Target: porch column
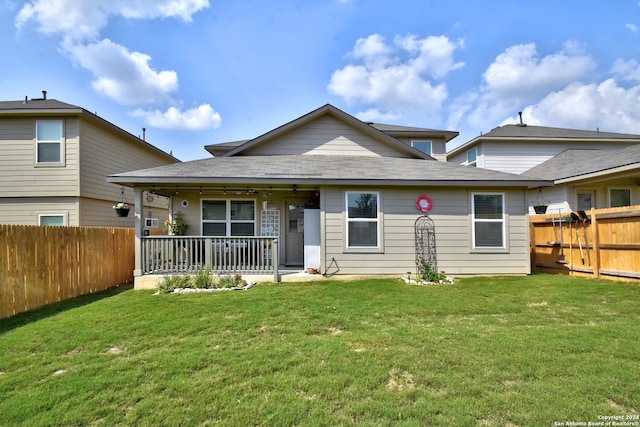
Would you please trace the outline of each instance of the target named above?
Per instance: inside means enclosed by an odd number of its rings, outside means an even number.
[[[142,236],[143,198],[143,193],[142,189],[138,187],[134,187],[134,198],[135,232],[135,265],[133,274],[135,278],[141,276],[143,272],[142,267],[142,244],[141,240]]]

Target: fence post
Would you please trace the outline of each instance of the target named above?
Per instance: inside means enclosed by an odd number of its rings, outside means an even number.
[[[592,254],[594,254],[592,258],[593,262],[594,278],[600,278],[600,261],[599,250],[598,227],[596,213],[593,207],[590,212],[591,226],[591,231],[592,237],[590,242],[593,248]]]
[[[529,216],[529,234],[528,238],[530,246],[530,259],[529,270],[528,275],[536,271],[536,256],[537,248],[536,250],[535,229],[535,225]]]
[[[138,187],[134,187],[134,207],[135,225],[134,229],[135,235],[135,246],[134,244],[135,255],[134,268],[133,277],[142,276],[143,272],[142,257],[142,243],[141,239],[143,238],[142,226],[143,208],[143,193],[142,189]]]

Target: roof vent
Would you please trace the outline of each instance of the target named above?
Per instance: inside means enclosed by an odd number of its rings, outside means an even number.
[[[516,126],[522,127],[526,127],[528,125],[524,123],[522,117],[522,112],[518,112],[520,121]]]
[[[47,92],[46,90],[42,90],[43,99],[46,100],[47,98]]]

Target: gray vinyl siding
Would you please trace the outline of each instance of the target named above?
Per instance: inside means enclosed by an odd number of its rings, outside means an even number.
[[[477,167],[510,173],[520,174],[545,161],[569,149],[619,149],[633,145],[628,143],[603,142],[599,143],[575,141],[553,140],[555,141],[532,141],[528,142],[516,141],[483,141],[475,146],[477,150]],[[467,149],[449,158],[448,161],[458,164],[467,164]]]
[[[113,202],[119,201],[121,197],[121,187],[107,182],[105,177],[118,173],[164,165],[172,163],[164,156],[145,146],[134,137],[124,138],[105,128],[97,126],[91,122],[83,121],[81,127],[82,136],[81,143],[81,193],[83,197]],[[130,204],[134,201],[133,189],[125,188],[125,197]],[[90,218],[85,218],[83,213],[82,221],[93,222]]]
[[[83,226],[116,227],[134,228],[135,224],[134,208],[133,204],[128,217],[117,217],[112,207],[114,202],[92,199],[81,199],[80,204],[80,213],[83,220]],[[160,229],[166,229],[164,223],[168,216],[168,209],[153,207],[151,217],[158,219]],[[149,207],[144,205],[142,218],[148,218]]]
[[[416,140],[427,140],[432,142],[432,152],[431,156],[437,160],[442,161],[447,161],[446,150],[446,144],[444,140],[440,138],[426,137],[417,137],[413,138],[396,138],[404,143],[411,146],[411,141]]]
[[[134,227],[134,217],[132,213],[126,218],[117,217],[112,208],[114,204],[122,199],[122,187],[106,182],[106,176],[133,170],[148,168],[173,163],[165,156],[146,146],[134,136],[125,136],[105,127],[100,126],[88,121],[83,121],[81,125],[82,138],[81,143],[81,190],[83,198],[80,213],[80,217],[83,225],[100,226],[111,226]],[[168,215],[168,210],[153,202],[153,216],[163,219],[159,222],[163,224]],[[133,189],[124,187],[124,198],[131,206],[132,212],[135,207]],[[148,207],[144,207],[144,216],[148,210]]]
[[[106,182],[107,175],[169,164],[173,162],[169,157],[150,148],[136,138],[115,130],[109,125],[90,120],[82,115],[71,115],[64,117],[46,116],[46,120],[63,120],[63,152],[62,165],[37,165],[35,133],[37,117],[0,117],[0,219],[0,223],[32,225],[38,225],[38,213],[65,213],[68,226],[86,225],[117,226],[123,222],[113,212],[112,205],[121,199],[121,187]],[[133,193],[131,189],[125,189],[127,201],[133,202]],[[132,221],[126,226],[134,226]]]
[[[39,225],[39,215],[43,214],[50,215],[64,215],[68,226],[75,226],[79,225],[78,218],[79,205],[78,198],[72,197],[67,197],[53,198],[43,197],[35,198],[26,197],[22,198],[4,198],[1,200],[2,208],[0,211],[0,223],[4,224],[23,225]]]
[[[36,118],[0,118],[0,194],[4,197],[39,197],[62,196],[67,197],[79,195],[78,178],[78,120],[74,118],[47,117],[48,120],[62,119],[64,131],[63,154],[64,166],[46,166],[36,165],[36,151],[35,136]]]
[[[298,155],[302,154],[325,155],[382,156],[393,157],[411,157],[407,154],[398,150],[391,145],[378,140],[331,116],[322,116],[301,128],[295,129],[266,144],[260,144],[243,152],[243,155]]]
[[[466,165],[468,159],[467,154],[468,150],[465,150],[455,155],[447,157],[447,161],[455,164]],[[478,144],[471,148],[477,148],[476,167],[484,167],[483,158],[481,162],[481,145],[483,144]]]
[[[483,167],[487,169],[519,174],[553,157],[566,149],[561,147],[560,144],[522,143],[492,142],[483,144],[483,153],[485,157]]]
[[[340,274],[395,274],[400,275],[415,271],[415,238],[414,223],[421,214],[415,207],[415,198],[423,192],[433,198],[434,206],[429,215],[435,223],[438,269],[452,275],[493,274],[529,274],[529,254],[528,227],[524,189],[478,189],[479,192],[504,192],[506,200],[508,252],[484,253],[472,251],[471,244],[470,190],[453,188],[428,188],[411,190],[391,188],[353,188],[359,191],[380,191],[382,203],[384,253],[361,253],[345,251],[344,188],[322,188],[324,207],[324,238],[323,267],[327,267],[336,260],[327,273],[335,272],[336,263]]]

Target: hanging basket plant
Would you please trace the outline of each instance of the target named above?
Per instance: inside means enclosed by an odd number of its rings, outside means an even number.
[[[531,202],[531,203],[536,214],[545,214],[547,210],[548,204],[549,206],[549,201],[545,200],[541,188],[539,188],[538,194],[536,199],[532,201]]]
[[[116,213],[117,217],[127,217],[130,211],[130,207],[126,200],[125,196],[124,195],[124,188],[122,188],[121,191],[121,201],[116,203],[113,207]]]
[[[545,214],[547,210],[548,205],[534,205],[533,207],[536,214]]]
[[[117,216],[120,217],[127,217],[130,211],[130,208],[128,204],[124,203],[118,203],[112,207],[115,211]]]

